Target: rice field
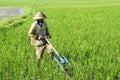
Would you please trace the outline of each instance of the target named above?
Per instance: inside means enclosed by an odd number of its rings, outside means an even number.
[[[120,1],[118,0],[77,0],[43,0],[45,1],[37,0],[19,0],[13,1],[5,0],[1,0],[0,5],[1,7],[6,6],[15,6],[19,7],[19,6],[23,8],[25,12],[25,14],[19,17],[10,18],[6,18],[0,21],[0,76],[0,80],[67,80],[65,73],[61,72],[58,65],[54,62],[50,60],[49,54],[45,51],[42,62],[41,61],[40,68],[37,68],[35,49],[30,43],[30,39],[28,36],[28,31],[32,23],[34,22],[33,17],[38,11],[41,11],[46,14],[48,18],[47,17],[46,21],[48,25],[49,31],[52,36],[51,40],[50,41],[59,53],[66,56],[69,60],[71,64],[71,65],[74,69],[74,74],[71,80],[120,80]]]

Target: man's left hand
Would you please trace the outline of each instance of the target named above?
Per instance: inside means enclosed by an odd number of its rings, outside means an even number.
[[[47,38],[51,38],[51,35],[48,35]]]

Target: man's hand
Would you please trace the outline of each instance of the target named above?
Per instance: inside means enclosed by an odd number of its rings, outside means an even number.
[[[51,35],[48,35],[47,38],[51,38]]]
[[[41,36],[36,36],[36,39],[39,40],[43,39],[43,37]]]
[[[39,40],[43,39],[43,37],[41,36],[39,36],[38,39]]]

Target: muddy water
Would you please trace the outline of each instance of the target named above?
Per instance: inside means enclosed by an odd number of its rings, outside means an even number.
[[[24,14],[24,12],[22,8],[20,7],[0,7],[0,20],[2,20],[4,18],[10,17],[14,17],[19,16]]]

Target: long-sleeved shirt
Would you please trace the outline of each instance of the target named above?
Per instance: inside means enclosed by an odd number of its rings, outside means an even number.
[[[40,25],[36,22],[34,22],[31,26],[30,31],[29,29],[28,35],[32,38],[36,38],[36,36],[40,36],[45,37],[48,35],[49,35],[49,34],[46,22],[43,22],[42,25]]]
[[[44,37],[48,37],[46,36],[49,35],[49,34],[46,22],[44,21],[40,26],[39,22],[38,24],[36,20],[31,26],[30,30],[29,28],[28,36],[30,36],[32,41],[31,42],[32,45],[39,45],[43,44],[41,40],[37,41],[39,40],[36,40],[36,37],[40,36]]]

